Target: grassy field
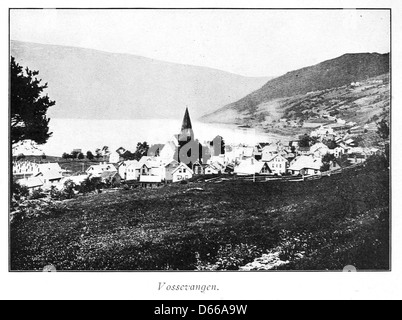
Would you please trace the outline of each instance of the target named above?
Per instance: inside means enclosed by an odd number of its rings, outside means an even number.
[[[368,169],[360,169],[344,174],[307,182],[275,182],[259,183],[232,181],[217,183],[190,183],[186,185],[176,184],[153,189],[118,190],[82,197],[67,201],[48,216],[18,222],[11,224],[11,270],[42,270],[45,265],[53,264],[59,270],[191,270],[200,269],[235,270],[274,248],[280,248],[281,259],[290,261],[283,269],[302,270],[342,270],[345,265],[353,265],[360,269],[389,269],[389,170],[375,171]]]

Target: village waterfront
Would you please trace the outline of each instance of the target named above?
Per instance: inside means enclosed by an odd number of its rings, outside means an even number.
[[[254,135],[258,142],[229,143],[220,135],[201,144],[187,108],[180,127],[164,144],[139,143],[136,150],[99,148],[91,156],[78,149],[62,157],[30,156],[21,155],[13,162],[13,175],[16,183],[11,208],[11,270],[41,270],[50,265],[59,270],[193,270],[206,271],[231,270],[341,270],[347,265],[352,265],[361,270],[389,270],[389,165],[387,143],[379,139],[377,146],[361,147],[355,137],[365,128],[357,128],[352,122],[346,130],[328,123],[319,123],[307,133],[286,141]]]

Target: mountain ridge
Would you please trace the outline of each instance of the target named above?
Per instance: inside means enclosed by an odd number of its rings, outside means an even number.
[[[315,65],[288,72],[281,76],[270,80],[259,89],[247,95],[241,99],[233,103],[226,105],[218,110],[202,117],[201,120],[205,122],[217,122],[214,118],[223,117],[223,113],[240,114],[247,114],[252,115],[258,113],[259,106],[274,100],[288,98],[294,96],[306,94],[310,92],[340,87],[351,83],[352,82],[365,80],[389,72],[389,53],[384,54],[374,53],[348,53],[333,59],[327,60]]]
[[[56,100],[56,106],[49,110],[49,116],[57,118],[98,119],[123,119],[174,118],[181,117],[185,108],[189,107],[191,115],[196,118],[216,110],[223,105],[237,100],[243,96],[261,87],[270,77],[251,77],[243,76],[213,68],[168,62],[126,53],[114,53],[93,49],[56,45],[50,45],[11,40],[10,45],[10,52],[22,66],[39,71],[39,77],[49,84],[47,91],[51,99]]]

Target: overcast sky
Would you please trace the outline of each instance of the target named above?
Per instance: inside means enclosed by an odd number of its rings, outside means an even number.
[[[10,10],[10,38],[14,40],[83,47],[118,53],[129,53],[166,61],[210,67],[248,76],[278,76],[287,72],[337,57],[345,53],[370,52],[386,53],[390,51],[389,11],[333,10],[160,10]]]

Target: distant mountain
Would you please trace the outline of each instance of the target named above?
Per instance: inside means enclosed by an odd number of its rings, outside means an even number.
[[[261,87],[270,77],[260,78],[247,77],[209,68],[170,63],[133,55],[109,53],[83,48],[38,44],[15,41],[11,41],[11,53],[22,66],[39,71],[39,77],[49,84],[47,91],[51,99],[56,101],[56,105],[49,110],[49,116],[56,118],[102,119],[115,119],[182,118],[186,105],[194,119],[216,110],[223,105],[236,101],[247,94]]]
[[[361,53],[357,54],[346,54],[338,58],[326,61],[316,65],[289,72],[284,75],[269,81],[262,87],[234,103],[229,104],[218,110],[201,118],[202,121],[211,122],[231,123],[244,124],[243,120],[247,120],[251,119],[258,122],[263,122],[269,115],[260,111],[269,104],[276,105],[269,109],[271,113],[274,112],[280,116],[281,112],[280,107],[280,101],[287,98],[306,94],[310,92],[336,88],[349,84],[353,82],[366,80],[370,78],[385,74],[389,72],[389,54],[367,53]]]

